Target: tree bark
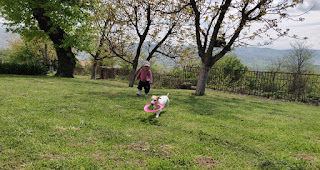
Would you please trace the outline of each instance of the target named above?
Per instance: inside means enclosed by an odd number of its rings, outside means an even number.
[[[209,74],[211,69],[211,67],[206,65],[205,63],[202,63],[198,77],[196,90],[195,95],[200,96],[204,95],[205,93],[206,84],[208,79]]]
[[[94,59],[94,63],[92,69],[91,79],[96,79],[97,63],[96,59]]]
[[[43,53],[44,57],[44,61],[45,65],[49,65],[48,52],[48,47],[46,42],[44,45],[44,52]]]
[[[58,69],[56,74],[55,75],[55,76],[62,77],[66,77],[73,78],[73,75],[76,62],[75,61],[75,56],[72,51],[70,46],[66,48],[56,47],[56,48],[58,59]]]
[[[133,67],[130,74],[129,87],[133,87],[135,80],[136,76],[137,64],[133,64]]]
[[[49,68],[51,75],[54,71],[54,67],[52,59],[50,59],[49,62]]]
[[[38,20],[39,28],[49,35],[49,36],[53,43],[58,57],[58,70],[55,76],[64,77],[69,77],[73,78],[74,69],[76,61],[75,55],[74,54],[70,45],[64,46],[63,47],[63,42],[68,35],[67,34],[61,27],[53,25],[51,19],[47,16],[44,14],[46,13],[45,9],[41,8],[34,8],[36,9],[32,9],[34,17]]]

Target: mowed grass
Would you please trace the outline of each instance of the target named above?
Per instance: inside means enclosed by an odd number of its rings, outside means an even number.
[[[152,113],[143,112],[144,105],[150,102],[150,97],[139,97],[135,95],[136,87],[132,88],[128,87],[127,82],[100,80],[90,80],[84,77],[77,77],[73,79],[52,77],[0,75],[0,169],[204,169],[208,168],[225,169],[320,169],[320,107],[258,98],[207,90],[205,96],[193,96],[191,90],[157,89],[151,89],[151,94],[164,95],[168,93],[171,101],[169,110],[163,112],[157,120]]]

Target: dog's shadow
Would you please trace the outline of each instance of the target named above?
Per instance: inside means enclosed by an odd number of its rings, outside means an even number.
[[[166,113],[168,111],[164,110],[166,111],[162,111],[158,118],[155,117],[155,113],[151,114],[148,118],[140,118],[140,122],[151,125],[161,126],[158,119]]]

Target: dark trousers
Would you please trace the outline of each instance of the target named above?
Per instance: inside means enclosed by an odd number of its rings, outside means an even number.
[[[150,89],[150,85],[149,81],[145,82],[140,81],[137,88],[140,90],[142,90],[142,86],[144,88],[145,92],[145,93],[149,93]]]

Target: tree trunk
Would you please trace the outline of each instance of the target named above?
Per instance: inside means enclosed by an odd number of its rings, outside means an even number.
[[[49,65],[48,52],[48,47],[46,43],[45,42],[44,49],[44,54],[43,52],[44,56],[44,61],[45,65]]]
[[[55,76],[64,77],[69,77],[73,78],[74,69],[76,61],[75,55],[74,54],[70,45],[64,46],[63,44],[66,37],[68,37],[67,33],[60,27],[52,24],[51,18],[50,18],[44,14],[46,14],[46,12],[44,8],[34,8],[36,9],[32,9],[34,17],[37,19],[39,26],[40,29],[47,33],[54,44],[55,49],[58,57],[58,70]]]
[[[68,77],[73,78],[74,68],[76,63],[75,60],[76,59],[74,54],[71,50],[71,47],[64,48],[62,47],[56,47],[57,54],[58,58],[58,70],[55,76],[62,77]]]
[[[136,66],[131,70],[129,82],[129,87],[133,87],[135,81],[136,75],[136,69],[137,67]]]
[[[54,71],[54,67],[52,59],[50,59],[49,62],[49,68],[51,75]]]
[[[92,69],[91,79],[96,79],[96,74],[97,66],[97,62],[95,59],[94,62]]]
[[[205,93],[206,84],[208,79],[209,74],[211,67],[206,65],[205,63],[202,63],[198,77],[196,90],[195,95],[200,96],[204,95]]]

